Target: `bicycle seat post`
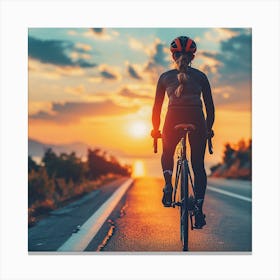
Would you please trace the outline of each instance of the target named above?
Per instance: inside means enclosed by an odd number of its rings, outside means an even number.
[[[182,158],[185,159],[186,159],[187,150],[187,146],[186,144],[188,131],[186,130],[184,130],[184,134],[181,140],[182,150]]]
[[[184,134],[183,135],[181,142],[182,146],[182,158],[185,159],[186,159],[186,149],[187,149],[186,145],[186,141],[189,133],[190,133],[196,129],[195,125],[194,124],[190,124],[183,123],[176,125],[174,128],[177,130],[182,130]]]

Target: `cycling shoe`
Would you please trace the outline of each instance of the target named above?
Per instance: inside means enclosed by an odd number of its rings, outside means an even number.
[[[194,205],[194,209],[195,223],[195,228],[200,229],[204,226],[206,225],[205,216],[205,215],[202,210],[203,199],[197,199]]]
[[[195,211],[194,216],[195,214],[195,225],[194,225],[196,229],[202,229],[202,227],[206,225],[205,216],[206,218],[205,214],[202,213],[202,211]]]
[[[162,202],[164,207],[171,207],[172,201],[172,197],[173,189],[172,185],[166,185],[163,189],[163,193]]]

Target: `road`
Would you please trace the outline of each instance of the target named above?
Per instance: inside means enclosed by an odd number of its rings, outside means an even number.
[[[152,179],[139,179],[129,191],[127,195],[125,210],[126,214],[116,221],[116,226],[117,230],[103,250],[108,251],[181,251],[180,235],[179,228],[179,210],[171,208],[165,208],[161,206],[161,201],[163,181]],[[228,195],[238,193],[243,195],[240,197],[251,197],[251,190],[250,185],[239,181],[230,182],[225,180],[209,180],[209,185],[212,189],[208,188],[204,208],[207,224],[202,230],[195,230],[191,232],[189,251],[206,251],[210,252],[233,251],[251,251],[251,202]],[[216,189],[227,191],[227,195],[217,192]]]
[[[64,207],[51,212],[48,217],[40,221],[33,227],[29,228],[28,233],[28,248],[29,252],[46,251],[58,251],[63,244],[72,237],[80,234],[81,228],[92,216],[93,214],[98,212],[98,211],[112,196],[128,178],[122,178],[112,182],[74,202]],[[105,221],[104,225],[100,228],[100,233],[95,236],[95,241],[97,244],[102,242],[104,233],[107,233],[110,227],[109,223]],[[114,210],[115,210],[111,216],[113,219],[118,214],[123,201],[121,200]],[[98,245],[93,249],[96,250]],[[80,251],[79,249],[72,251]],[[86,248],[82,249],[86,251]]]
[[[105,221],[97,231],[92,239],[86,243],[84,241],[84,236],[91,236],[87,233],[98,223],[94,216],[105,202],[112,196],[127,179],[124,178],[105,186],[101,189],[90,194],[71,205],[55,211],[47,218],[38,223],[35,227],[29,229],[29,252],[41,251],[81,251],[94,252],[98,251],[107,252],[182,252],[179,228],[179,210],[175,208],[163,208],[161,202],[163,180],[154,178],[140,178],[135,180],[133,184],[122,197],[112,213],[106,217]],[[189,250],[193,252],[250,252],[252,228],[251,221],[251,183],[231,180],[209,179],[204,208],[207,224],[202,230],[195,230],[190,233]],[[84,243],[83,247],[71,247],[76,242]]]

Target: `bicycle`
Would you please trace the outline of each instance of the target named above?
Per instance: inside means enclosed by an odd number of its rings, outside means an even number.
[[[174,209],[177,205],[180,210],[180,235],[182,243],[183,251],[188,251],[189,249],[188,243],[189,239],[189,223],[191,230],[196,229],[193,221],[195,214],[195,191],[193,182],[189,167],[189,164],[187,156],[187,147],[186,143],[189,135],[191,133],[195,130],[195,125],[182,123],[175,126],[175,130],[182,130],[183,135],[180,141],[180,146],[179,153],[177,161],[175,181],[171,205]],[[208,141],[208,145],[209,153],[213,155],[213,149],[212,145],[211,136],[207,139]],[[157,153],[157,141],[157,140],[160,137],[154,138],[154,153]],[[177,193],[178,187],[180,188],[178,197]]]

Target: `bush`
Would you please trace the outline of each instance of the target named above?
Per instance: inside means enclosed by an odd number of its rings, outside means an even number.
[[[37,165],[37,163],[33,160],[31,156],[28,156],[28,172],[29,174],[32,170],[37,171],[39,170],[39,165]]]
[[[36,170],[31,170],[31,171],[28,175],[28,204],[29,206],[33,204],[37,201],[41,202],[47,199],[52,199],[53,194],[55,190],[55,187],[54,180],[49,178],[45,168],[39,168],[38,172],[34,171]]]
[[[28,208],[29,225],[33,225],[36,221],[36,216],[44,214],[70,201],[95,189],[104,183],[111,180],[117,176],[127,176],[131,174],[131,167],[127,165],[123,166],[113,157],[108,157],[107,154],[98,149],[94,150],[88,150],[88,162],[83,162],[76,156],[74,152],[70,154],[62,153],[58,156],[54,153],[52,149],[47,149],[42,160],[42,166],[37,165],[29,155],[28,160]]]
[[[211,176],[216,177],[221,177],[233,179],[240,179],[251,180],[252,172],[252,141],[250,140],[246,143],[242,138],[237,144],[233,144],[227,143],[225,145],[222,164],[221,162],[211,167],[210,168],[211,172]]]
[[[112,156],[108,157],[106,153],[103,152],[99,149],[93,149],[95,150],[88,149],[88,154],[87,158],[88,170],[87,175],[89,179],[96,179],[103,175],[111,173],[126,176],[130,176],[131,174],[131,170],[130,166],[127,165],[123,166],[117,161],[115,157]]]

